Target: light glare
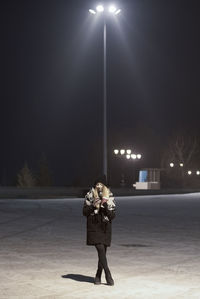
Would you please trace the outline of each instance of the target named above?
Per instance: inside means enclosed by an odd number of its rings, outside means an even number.
[[[102,5],[98,5],[96,8],[97,11],[99,12],[103,12],[104,11],[104,7]]]
[[[120,152],[119,151],[118,149],[115,149],[114,152],[116,155]]]
[[[114,5],[113,5],[109,6],[108,12],[109,11],[111,13],[115,13],[117,9],[116,8]]]
[[[89,9],[89,12],[92,14],[96,14],[96,13],[93,9]]]
[[[134,159],[138,158],[137,157],[136,154],[131,154],[131,158]]]
[[[128,153],[126,156],[127,159],[130,159],[130,155]]]
[[[191,175],[192,173],[192,171],[190,169],[188,172],[188,175]]]
[[[119,14],[121,11],[121,9],[118,9],[115,13],[115,15]]]
[[[125,154],[125,150],[121,149],[120,152],[121,155]]]
[[[142,155],[141,157],[141,154],[137,154],[137,158],[140,159],[141,159]]]
[[[174,163],[170,163],[170,167],[174,167]]]

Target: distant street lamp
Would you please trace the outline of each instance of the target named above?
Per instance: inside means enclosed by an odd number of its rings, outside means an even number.
[[[171,168],[175,166],[175,165],[172,161],[169,165]],[[182,167],[185,165],[183,163],[179,163],[179,166]]]
[[[192,175],[192,174],[194,170],[192,171],[193,170],[188,170],[187,173],[188,175]],[[200,171],[198,170],[196,170],[196,175],[200,175]]]
[[[117,156],[122,159],[127,158],[125,159],[130,161],[133,160],[140,160],[142,157],[142,155],[140,154],[131,153],[134,152],[130,149],[114,149],[114,153],[116,157]],[[125,180],[124,175],[125,174],[121,173],[121,185],[125,185]]]
[[[106,68],[107,68],[106,63],[106,46],[107,34],[106,21],[106,17],[108,14],[111,15],[118,15],[121,11],[122,10],[118,8],[113,5],[105,6],[104,8],[104,6],[100,4],[95,8],[97,9],[89,9],[89,12],[93,15],[101,14],[104,16],[104,20],[103,41],[103,173],[107,179],[108,172],[107,153],[107,82],[106,73],[107,75]]]
[[[125,154],[125,150],[123,149],[121,149],[120,152],[121,155],[124,155]]]
[[[125,155],[126,152],[126,158],[128,159],[132,158],[130,159],[136,160],[134,159],[139,159],[139,161],[142,157],[142,155],[140,154],[135,154],[131,152],[133,151],[129,149],[125,150],[127,149],[122,149],[118,150],[120,149],[116,149],[115,148],[114,153],[116,156],[120,153],[121,156]]]
[[[113,151],[115,152],[114,153],[117,155],[119,152],[119,150],[117,149]]]
[[[131,158],[135,160],[137,157],[137,155],[135,154],[131,154]]]

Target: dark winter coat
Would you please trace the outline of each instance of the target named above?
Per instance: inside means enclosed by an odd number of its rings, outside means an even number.
[[[114,219],[115,215],[115,208],[116,206],[114,198],[111,192],[108,201],[103,204],[98,210],[93,205],[93,201],[94,199],[92,195],[92,190],[94,189],[91,189],[87,194],[85,198],[83,209],[83,215],[87,217],[87,239],[86,244],[89,245],[94,245],[100,243],[109,246],[111,245],[112,227],[112,220]]]

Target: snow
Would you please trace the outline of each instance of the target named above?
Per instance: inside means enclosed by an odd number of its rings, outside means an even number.
[[[107,286],[103,274],[102,285],[93,285],[93,278],[96,272],[97,260],[97,254],[94,246],[86,246],[86,219],[82,214],[82,207],[84,199],[77,198],[55,199],[0,199],[0,299],[17,298],[23,299],[32,298],[60,298],[111,298],[133,299],[142,298],[147,299],[164,298],[200,298],[200,194],[196,193],[192,194],[124,197],[116,197],[117,206],[116,217],[113,221],[113,230],[112,243],[108,250],[107,256],[110,269],[115,282],[115,286]]]

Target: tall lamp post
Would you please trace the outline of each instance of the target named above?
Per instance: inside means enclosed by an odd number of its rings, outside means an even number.
[[[114,5],[105,6],[101,5],[97,5],[96,9],[89,9],[89,12],[93,15],[102,14],[104,18],[103,35],[103,173],[107,180],[108,172],[107,151],[107,75],[107,70],[106,72],[107,66],[106,55],[106,51],[107,45],[106,47],[107,36],[106,17],[108,14],[117,15],[121,12],[121,9],[116,8]]]

